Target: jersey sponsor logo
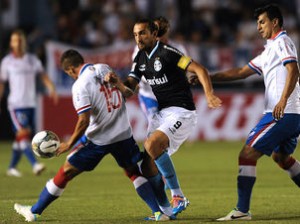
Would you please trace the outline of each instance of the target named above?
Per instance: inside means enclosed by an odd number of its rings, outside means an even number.
[[[147,81],[149,84],[150,85],[159,85],[164,84],[168,82],[167,76],[164,74],[164,76],[160,78],[155,78],[155,77],[152,79],[147,79]]]
[[[146,66],[147,65],[144,64],[140,65],[139,70],[142,71],[142,72],[146,70]]]
[[[156,58],[154,62],[154,70],[157,72],[161,70],[162,66],[161,62],[160,62],[159,58]]]

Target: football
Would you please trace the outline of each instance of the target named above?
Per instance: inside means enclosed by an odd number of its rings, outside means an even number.
[[[32,149],[36,156],[43,158],[49,158],[54,157],[58,148],[60,144],[60,141],[57,135],[53,132],[48,130],[44,130],[37,133],[35,135],[32,140]]]

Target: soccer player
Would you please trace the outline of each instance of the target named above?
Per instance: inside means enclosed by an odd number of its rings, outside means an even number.
[[[140,50],[134,60],[131,72],[124,83],[114,74],[107,75],[105,79],[115,85],[126,97],[130,97],[135,89],[141,78],[144,76],[151,87],[155,95],[158,102],[158,110],[154,115],[149,126],[149,134],[144,144],[146,152],[142,165],[142,170],[155,189],[162,183],[161,173],[164,177],[167,185],[170,189],[173,195],[181,199],[177,207],[173,208],[173,213],[177,214],[186,208],[188,201],[184,196],[178,182],[175,170],[172,162],[169,156],[177,151],[181,144],[186,140],[196,123],[196,113],[191,90],[186,75],[186,71],[196,73],[199,80],[203,87],[209,108],[218,108],[221,104],[221,100],[213,94],[213,90],[207,70],[201,65],[197,63],[174,48],[157,40],[157,30],[153,21],[147,19],[143,19],[136,22],[133,29],[135,40]],[[160,202],[167,205],[167,201]],[[159,191],[155,191],[157,195]]]
[[[127,114],[124,100],[120,91],[103,80],[104,75],[111,72],[111,68],[105,64],[91,64],[85,63],[81,54],[74,50],[67,50],[61,57],[61,65],[63,69],[68,75],[76,80],[72,88],[72,93],[73,103],[78,115],[78,120],[72,135],[67,142],[61,143],[58,151],[58,155],[68,151],[73,148],[72,152],[68,155],[67,159],[54,178],[48,181],[45,187],[42,191],[38,200],[33,206],[25,206],[18,204],[14,205],[15,211],[25,217],[26,221],[35,221],[48,205],[62,194],[68,182],[76,176],[84,171],[92,171],[97,165],[107,154],[111,154],[115,159],[120,167],[124,169],[126,174],[130,179],[140,197],[148,204],[155,216],[155,221],[165,221],[175,218],[172,214],[172,209],[170,206],[168,215],[161,213],[151,186],[145,177],[141,175],[137,164],[141,159],[141,153],[138,146],[132,136],[132,131]]]
[[[151,122],[151,117],[152,119],[154,112],[155,114],[158,110],[158,105],[157,100],[152,90],[150,85],[149,85],[144,77],[142,77],[140,83],[139,81],[138,90],[138,97],[140,105],[141,108],[147,119],[149,125]],[[158,17],[154,19],[154,23],[156,24],[158,29],[157,34],[157,40],[161,41],[163,43],[170,45],[180,51],[183,55],[187,55],[187,51],[185,47],[182,45],[176,42],[169,40],[170,27],[170,23],[169,22],[165,17],[161,16]],[[137,44],[132,55],[132,61],[135,58],[139,50]]]
[[[45,168],[44,164],[38,163],[31,149],[31,138],[35,131],[34,123],[35,121],[36,93],[36,77],[41,78],[42,82],[48,90],[50,95],[56,103],[58,98],[53,84],[45,72],[41,62],[35,55],[26,52],[26,39],[22,30],[16,30],[12,32],[10,39],[10,45],[11,51],[8,55],[4,57],[1,63],[0,76],[0,100],[2,99],[4,91],[5,82],[8,82],[9,86],[8,107],[13,126],[13,130],[15,134],[15,139],[12,148],[12,158],[7,173],[8,176],[22,177],[22,173],[16,168],[21,158],[22,153],[24,153],[31,164],[33,168],[33,173],[39,175]]]
[[[255,10],[255,17],[257,20],[257,29],[261,36],[267,40],[264,51],[242,68],[235,68],[212,75],[212,81],[228,81],[240,79],[244,79],[255,74],[262,75],[264,79],[265,89],[265,102],[264,115],[258,123],[250,132],[245,144],[240,152],[238,161],[239,167],[237,182],[238,199],[236,207],[226,216],[218,219],[218,221],[239,220],[251,220],[251,215],[249,211],[252,191],[256,178],[256,166],[258,159],[264,155],[271,156],[280,167],[287,172],[296,185],[300,188],[300,162],[290,155],[296,150],[297,138],[300,132],[300,115],[299,86],[298,80],[299,76],[297,52],[295,45],[287,34],[283,29],[283,18],[278,6],[272,5],[268,5]]]
[[[154,114],[158,112],[158,103],[156,98],[152,90],[145,77],[142,77],[139,83],[138,88],[138,97],[141,109],[147,118],[148,124],[151,124],[151,120]],[[169,40],[170,27],[170,23],[165,17],[159,16],[153,20],[157,27],[157,40],[163,43],[170,45],[180,51],[183,55],[187,55],[187,51],[184,46],[176,42]],[[177,207],[183,200],[183,194],[178,197],[176,194],[176,192],[171,190],[172,202],[172,207]],[[193,85],[197,76],[192,73],[186,73],[188,80]],[[137,44],[133,53],[133,61],[136,56],[139,50]],[[187,206],[189,205],[189,202],[186,198],[184,201],[184,205]],[[168,189],[168,185],[165,185],[165,188]]]

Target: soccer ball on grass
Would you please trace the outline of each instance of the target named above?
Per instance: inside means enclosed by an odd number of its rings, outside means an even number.
[[[32,149],[36,156],[43,158],[49,158],[54,157],[58,148],[60,144],[60,141],[57,135],[53,132],[48,130],[44,130],[37,133],[35,135],[32,140]]]

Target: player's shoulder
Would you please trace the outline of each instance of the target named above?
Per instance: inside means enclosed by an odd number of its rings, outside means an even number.
[[[167,53],[168,54],[173,54],[173,53],[177,54],[181,56],[183,55],[183,53],[179,51],[179,50],[172,46],[171,45],[160,42],[159,47],[159,49],[163,52]]]
[[[170,45],[180,51],[183,55],[187,55],[188,54],[187,51],[186,47],[181,43],[176,41],[171,40],[167,43]]]
[[[112,70],[110,66],[107,64],[102,63],[99,63],[95,64],[92,66],[95,70],[95,72],[99,71],[103,72],[103,71],[107,72],[111,70]]]
[[[14,60],[15,57],[14,57],[12,53],[10,53],[6,55],[2,58],[1,62],[2,60],[2,63],[6,63],[6,62]]]
[[[28,58],[26,59],[31,60],[40,61],[40,60],[37,55],[34,54],[29,52],[26,52],[24,56],[24,58]]]
[[[291,39],[285,31],[282,31],[274,40],[274,42],[281,43],[293,43],[292,39]]]

